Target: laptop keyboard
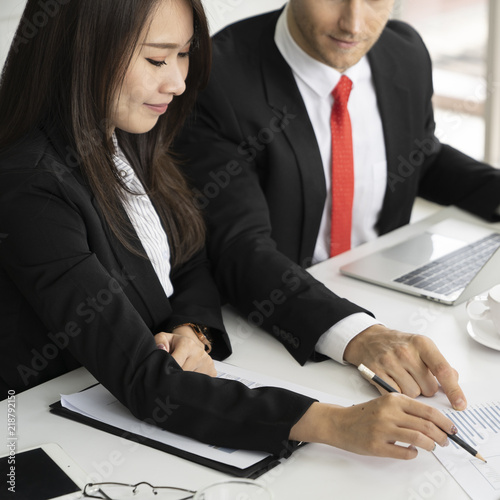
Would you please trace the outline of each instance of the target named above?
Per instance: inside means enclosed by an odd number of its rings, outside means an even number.
[[[448,254],[394,280],[394,281],[436,293],[447,295],[463,288],[469,283],[500,245],[500,234],[495,233]]]

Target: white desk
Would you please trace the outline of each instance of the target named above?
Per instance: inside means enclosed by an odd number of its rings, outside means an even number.
[[[147,481],[160,485],[178,485],[195,489],[228,476],[139,444],[134,443],[49,413],[48,405],[58,399],[60,393],[75,392],[91,384],[94,380],[84,369],[80,369],[17,396],[17,420],[18,450],[47,442],[57,442],[94,480],[107,480],[131,482]],[[299,450],[289,459],[259,479],[272,489],[277,500],[330,499],[351,499],[416,500],[423,499],[456,500],[469,498],[430,452],[420,451],[418,458],[408,462],[359,456],[321,445],[311,444]],[[394,236],[390,235],[312,268],[311,272],[339,294],[371,310],[380,320],[397,329],[425,334],[432,338],[451,363],[461,373],[461,381],[470,402],[481,395],[476,392],[487,380],[496,381],[500,375],[500,352],[486,348],[472,340],[466,332],[466,316],[464,306],[449,307],[387,290],[339,275],[338,270],[340,265],[368,251],[369,247],[385,245]],[[260,330],[251,328],[228,308],[225,312],[226,325],[232,340],[234,353],[227,361],[233,364],[341,396],[357,402],[376,397],[378,392],[362,378],[354,367],[340,365],[330,361],[299,366],[278,341]],[[487,387],[489,399],[500,399],[500,384],[491,382]],[[0,403],[0,428],[7,429],[6,401]]]

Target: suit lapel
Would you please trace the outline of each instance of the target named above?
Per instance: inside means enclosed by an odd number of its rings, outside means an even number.
[[[275,25],[281,11],[272,17],[263,33],[260,49],[261,57],[262,76],[268,104],[276,115],[281,119],[286,119],[283,123],[283,133],[295,155],[302,180],[302,191],[304,203],[304,216],[302,228],[302,242],[300,254],[300,263],[303,264],[306,258],[312,258],[318,234],[326,197],[326,188],[321,156],[310,120],[292,72],[280,53],[274,41]],[[290,121],[287,125],[287,115]]]
[[[383,35],[368,54],[376,93],[379,110],[381,116],[385,141],[387,164],[387,185],[382,210],[376,227],[382,231],[387,222],[398,209],[399,202],[398,197],[394,195],[394,180],[400,178],[398,153],[401,149],[401,144],[407,144],[410,139],[410,130],[409,125],[412,121],[411,110],[410,93],[404,82],[401,67],[397,64],[397,60],[394,54],[394,49],[390,47],[390,41]]]
[[[89,192],[89,196],[94,209],[98,214],[107,237],[107,241],[115,260],[119,265],[119,269],[107,269],[119,283],[134,306],[145,320],[149,317],[150,326],[157,325],[164,319],[170,307],[168,300],[151,263],[148,258],[136,255],[126,249],[118,240],[109,228],[93,194]],[[57,161],[66,167],[68,175],[75,176],[82,185],[88,190],[87,185],[78,166],[78,161],[73,149],[63,137],[62,133],[55,127],[46,127],[46,131],[58,156]],[[140,254],[147,255],[139,239],[131,244]],[[60,173],[62,180],[67,172],[63,169]],[[121,209],[125,218],[127,218],[125,210]]]
[[[107,235],[109,243],[115,258],[121,267],[120,274],[127,282],[127,286],[124,290],[129,298],[144,319],[147,314],[150,318],[150,326],[157,325],[164,319],[170,307],[168,299],[150,260],[147,256],[146,252],[136,233],[134,233],[137,239],[131,242],[131,246],[140,254],[137,255],[125,248],[112,232],[104,221],[104,217],[99,207],[95,198],[93,197],[92,202],[101,219]],[[128,219],[125,210],[122,210],[124,217]],[[127,287],[130,283],[132,290]]]

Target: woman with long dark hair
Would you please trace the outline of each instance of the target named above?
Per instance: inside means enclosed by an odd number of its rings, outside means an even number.
[[[387,395],[373,402],[346,409],[322,404],[303,396],[275,388],[248,389],[238,382],[216,379],[212,357],[223,358],[231,352],[222,321],[218,296],[204,254],[205,227],[190,190],[169,153],[170,144],[194,101],[197,90],[207,82],[210,63],[210,45],[207,24],[200,0],[28,0],[2,75],[0,92],[0,391],[5,397],[9,389],[19,392],[83,365],[138,418],[155,421],[159,402],[168,402],[174,410],[156,423],[166,429],[218,445],[280,452],[288,439],[324,442],[357,452],[412,458],[416,449],[395,446],[395,440],[430,448],[446,441],[445,428],[451,430],[452,422],[433,409],[402,396]]]

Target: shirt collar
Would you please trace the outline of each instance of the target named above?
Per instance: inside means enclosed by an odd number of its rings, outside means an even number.
[[[115,132],[112,136],[112,141],[114,148],[114,163],[118,170],[128,170],[133,171],[133,170],[128,161],[128,160],[120,147]]]
[[[285,60],[291,68],[296,77],[298,77],[320,97],[326,97],[330,95],[340,79],[342,75],[348,76],[353,83],[353,90],[361,81],[371,79],[371,70],[366,55],[355,65],[351,67],[342,73],[331,67],[309,56],[295,41],[290,33],[287,20],[288,3],[280,16],[277,23],[275,33],[275,42],[278,48]]]
[[[128,161],[128,160],[120,147],[115,133],[112,134],[112,140],[114,148],[114,152],[113,161],[119,175],[124,183],[130,188],[132,188],[132,184],[136,178],[135,173]]]

